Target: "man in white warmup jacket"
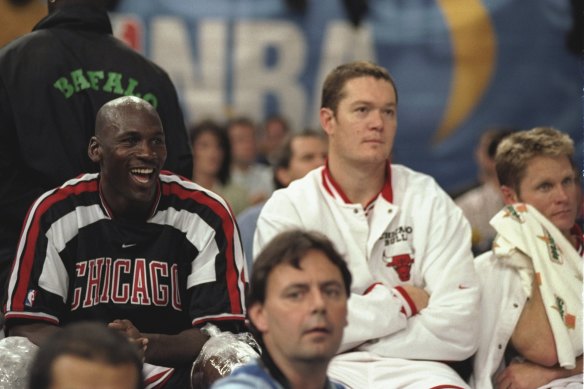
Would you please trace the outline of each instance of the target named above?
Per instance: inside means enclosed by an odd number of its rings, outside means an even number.
[[[347,326],[339,352],[329,366],[329,377],[351,388],[467,388],[468,384],[447,364],[469,358],[477,348],[479,291],[470,248],[470,228],[461,211],[431,177],[391,163],[390,158],[397,125],[397,92],[393,80],[385,69],[368,62],[355,62],[339,66],[330,73],[324,83],[319,122],[329,138],[328,160],[325,166],[314,170],[284,189],[275,192],[264,207],[259,219],[254,241],[255,256],[279,232],[293,228],[302,228],[321,231],[329,237],[348,263],[353,276]]]

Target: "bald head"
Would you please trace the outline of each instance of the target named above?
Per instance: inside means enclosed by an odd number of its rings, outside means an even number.
[[[162,126],[158,113],[153,106],[144,100],[134,96],[124,96],[110,101],[103,105],[99,110],[96,117],[95,130],[95,135],[99,138],[104,137],[108,131],[114,128],[118,128],[123,125],[124,119],[129,115],[138,115],[158,123],[161,128]]]
[[[124,145],[137,142],[137,139],[142,139],[147,133],[154,136],[158,146],[162,146],[164,150],[163,156],[159,151],[159,157],[163,158],[163,163],[166,157],[166,151],[164,143],[164,132],[160,118],[155,108],[148,102],[140,98],[133,96],[125,96],[109,101],[100,108],[96,116],[95,135],[91,138],[89,146],[89,155],[93,162],[102,162],[104,146],[107,150],[117,145]]]

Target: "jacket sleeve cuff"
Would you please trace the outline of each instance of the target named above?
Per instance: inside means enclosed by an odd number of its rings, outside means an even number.
[[[363,295],[366,295],[370,293],[376,286],[381,285],[383,284],[379,282],[376,282],[369,286],[363,293]]]
[[[414,302],[404,288],[400,286],[396,286],[396,287],[392,289],[393,295],[400,300],[401,300],[402,304],[401,312],[406,315],[407,319],[408,318],[415,315],[419,312],[418,311]]]

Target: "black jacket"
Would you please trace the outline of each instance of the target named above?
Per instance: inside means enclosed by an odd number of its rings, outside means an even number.
[[[70,6],[58,9],[39,22],[31,32],[0,49],[0,274],[6,270],[2,254],[14,250],[28,206],[42,193],[82,173],[98,171],[98,166],[92,163],[87,154],[88,142],[94,131],[96,113],[103,103],[123,95],[136,95],[152,103],[157,109],[165,129],[168,154],[165,168],[190,178],[192,162],[190,147],[176,91],[167,73],[114,37],[108,16],[105,11],[85,6]]]

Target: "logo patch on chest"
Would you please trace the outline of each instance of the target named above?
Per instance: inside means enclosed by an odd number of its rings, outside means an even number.
[[[386,256],[385,252],[384,250],[383,259],[387,267],[391,267],[395,269],[399,277],[400,281],[409,281],[411,277],[411,267],[414,262],[414,258],[408,253],[392,256]]]
[[[413,228],[410,226],[401,226],[391,231],[384,232],[381,236],[379,240],[383,240],[385,246],[392,245],[396,244],[400,242],[408,242],[413,231]]]

